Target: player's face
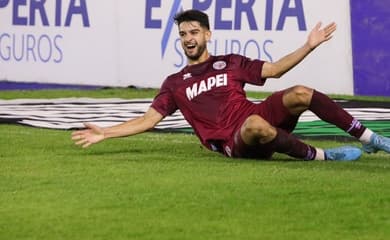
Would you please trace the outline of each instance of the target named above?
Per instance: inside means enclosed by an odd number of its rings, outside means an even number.
[[[179,33],[183,50],[188,59],[190,63],[195,63],[201,61],[206,60],[208,56],[207,47],[207,42],[210,40],[211,32],[207,29],[201,26],[200,26],[199,22],[195,21],[191,21],[187,22],[182,22],[179,26]]]

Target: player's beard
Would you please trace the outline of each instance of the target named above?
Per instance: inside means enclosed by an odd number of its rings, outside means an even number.
[[[187,58],[192,61],[197,61],[207,49],[206,43],[201,43],[203,44],[197,44],[194,49],[193,52],[194,53],[189,53],[187,48],[185,48],[184,52]]]

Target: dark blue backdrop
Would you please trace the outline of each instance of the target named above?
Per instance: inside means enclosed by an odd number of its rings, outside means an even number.
[[[354,91],[355,95],[390,96],[390,0],[350,0],[351,6],[352,33],[354,78]]]

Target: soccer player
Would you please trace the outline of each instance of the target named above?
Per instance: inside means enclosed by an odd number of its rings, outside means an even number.
[[[101,128],[95,125],[86,123],[86,129],[73,132],[72,137],[76,144],[85,147],[109,138],[128,136],[144,132],[154,127],[164,118],[179,109],[192,127],[203,145],[211,150],[219,152],[229,157],[240,158],[267,159],[271,158],[274,152],[284,153],[295,158],[306,160],[334,160],[349,161],[358,159],[362,153],[361,148],[347,146],[328,149],[321,149],[304,143],[291,134],[295,127],[299,117],[304,111],[309,110],[316,114],[319,118],[340,128],[362,142],[366,152],[375,152],[381,150],[390,153],[390,139],[376,134],[362,124],[324,94],[313,89],[303,86],[295,86],[272,94],[258,105],[248,100],[243,88],[245,84],[264,85],[267,78],[279,78],[299,63],[312,51],[321,44],[331,39],[337,24],[332,23],[322,28],[319,22],[310,33],[304,45],[288,55],[273,63],[259,60],[252,60],[247,57],[233,54],[222,56],[211,56],[207,49],[207,43],[211,37],[208,15],[198,10],[188,10],[177,14],[174,19],[178,27],[182,47],[188,61],[188,65],[178,72],[167,77],[163,83],[158,94],[147,111],[143,116],[111,127]]]

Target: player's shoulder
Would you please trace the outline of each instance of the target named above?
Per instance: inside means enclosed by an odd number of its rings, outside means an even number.
[[[168,80],[168,79],[172,80],[173,79],[177,79],[181,74],[182,76],[182,71],[178,71],[178,72],[170,74],[171,75],[168,75],[166,79]]]
[[[166,77],[165,81],[174,81],[178,79],[178,78],[182,78],[182,77],[184,73],[184,69],[182,69],[179,71],[171,74]]]

